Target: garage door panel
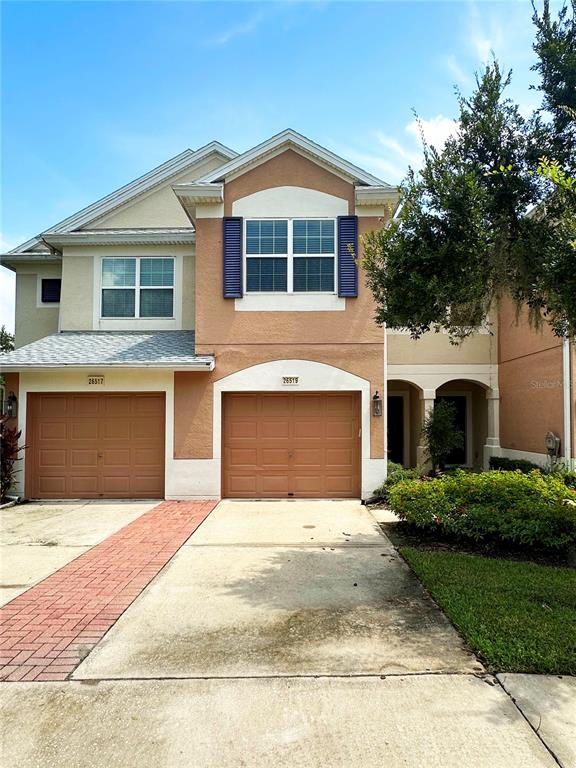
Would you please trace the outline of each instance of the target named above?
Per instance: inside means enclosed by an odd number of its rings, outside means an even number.
[[[50,448],[39,451],[39,466],[46,468],[51,467],[62,467],[66,462],[66,449],[48,449]]]
[[[258,426],[256,421],[242,419],[229,425],[229,437],[238,439],[247,438],[256,438],[258,435]]]
[[[288,394],[264,393],[225,393],[223,407],[223,495],[230,497],[354,497],[359,495],[360,478],[359,397],[356,393],[292,393]],[[254,415],[247,419],[247,411]]]
[[[76,421],[68,420],[69,428],[69,435],[71,440],[80,441],[97,441],[99,436],[98,420],[94,419],[84,419]]]
[[[67,422],[57,422],[47,421],[39,423],[39,437],[43,440],[64,440],[67,436]]]
[[[71,406],[68,410],[69,416],[90,416],[95,417],[99,415],[100,405],[99,397],[84,397],[72,396],[71,401]]]
[[[287,419],[263,421],[259,423],[259,436],[264,439],[269,438],[276,440],[283,438],[288,439],[290,436],[290,421]]]
[[[163,394],[142,395],[133,393],[105,394],[101,393],[41,394],[29,394],[29,413],[26,490],[29,496],[42,498],[159,497],[164,495],[164,418],[165,402]]]
[[[67,463],[71,467],[89,467],[96,468],[98,464],[98,451],[94,449],[78,449],[74,448],[69,451],[68,460],[63,462],[61,466],[65,467]]]

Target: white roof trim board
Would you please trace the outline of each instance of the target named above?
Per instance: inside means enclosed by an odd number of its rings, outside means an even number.
[[[193,331],[98,331],[76,332],[69,331],[50,335],[10,352],[0,354],[0,367],[3,372],[52,368],[98,369],[111,368],[135,368],[146,367],[179,370],[212,371],[216,363],[213,355],[195,355],[195,335]]]
[[[53,247],[58,248],[69,245],[103,245],[136,244],[154,245],[158,244],[181,245],[195,243],[195,230],[191,227],[186,228],[148,229],[114,229],[84,230],[67,233],[58,233],[48,232],[43,235],[43,240]]]
[[[228,158],[234,158],[237,153],[219,142],[214,141],[195,151],[188,149],[133,181],[58,223],[50,228],[50,232],[66,232],[80,227],[114,210],[121,205],[167,180],[172,176],[183,171],[204,159],[212,153],[217,152]],[[39,236],[31,239],[9,252],[18,253],[29,249],[37,245],[41,241]]]
[[[330,151],[291,129],[287,129],[247,151],[239,155],[209,174],[200,179],[198,183],[219,181],[231,175],[247,165],[253,164],[284,145],[298,149],[346,175],[357,182],[371,186],[390,186],[378,178],[347,161]]]
[[[399,196],[399,191],[397,187],[385,186],[373,187],[355,187],[355,200],[357,204],[365,206],[376,206],[391,203],[397,204]]]

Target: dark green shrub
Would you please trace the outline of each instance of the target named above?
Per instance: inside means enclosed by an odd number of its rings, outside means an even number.
[[[432,463],[432,471],[443,470],[447,460],[452,451],[462,448],[464,444],[464,434],[458,427],[456,421],[456,410],[454,404],[441,400],[435,404],[433,409],[426,418],[422,430],[422,439],[428,455]]]
[[[406,468],[399,464],[389,461],[387,464],[387,479],[379,486],[374,491],[374,496],[387,498],[389,489],[398,483],[404,480],[413,479],[417,480],[422,476],[424,471],[422,467],[418,466],[414,468]]]
[[[576,542],[576,493],[567,487],[561,477],[533,472],[528,475],[518,472],[490,472],[475,474],[461,472],[426,482],[404,481],[393,487],[390,492],[390,502],[393,510],[401,519],[419,528],[435,529],[439,532],[478,542],[495,542],[522,547],[534,547],[552,549],[562,548]]]
[[[515,471],[517,470],[526,474],[534,470],[543,471],[543,467],[527,460],[519,459],[510,459],[505,457],[491,456],[489,460],[489,469],[494,470]]]

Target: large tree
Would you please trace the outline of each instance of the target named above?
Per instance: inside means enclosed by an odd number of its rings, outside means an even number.
[[[574,39],[574,15],[563,9],[557,22],[551,21],[547,2],[541,18],[536,13],[537,36],[535,46],[544,97],[543,110],[527,122],[506,92],[510,79],[494,60],[478,77],[472,97],[458,96],[458,131],[440,151],[425,145],[423,167],[418,173],[410,169],[402,186],[401,207],[394,221],[386,229],[366,235],[364,267],[377,304],[377,322],[409,330],[415,339],[431,329],[446,328],[454,340],[468,336],[481,324],[498,298],[509,294],[519,306],[528,305],[533,322],[547,320],[558,334],[574,333],[576,326],[576,257],[573,226],[576,203],[575,191],[559,185],[550,162],[567,178],[566,170],[574,160],[574,115],[569,104],[550,108],[566,91],[561,85],[573,78],[573,52],[566,42]],[[547,164],[537,159],[555,149]]]

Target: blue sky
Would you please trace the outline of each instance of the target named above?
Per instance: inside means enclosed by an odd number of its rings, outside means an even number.
[[[392,183],[400,181],[409,164],[419,164],[420,147],[412,109],[417,110],[430,141],[440,144],[452,128],[456,110],[454,85],[469,93],[475,72],[493,51],[504,66],[515,70],[511,93],[527,112],[539,102],[538,94],[530,91],[533,31],[529,1],[377,2],[115,2],[4,2],[2,30],[3,68],[2,139],[3,186],[1,235],[3,249],[11,248],[188,147],[195,148],[215,138],[241,152],[286,127],[293,128]],[[13,325],[13,280],[6,270],[0,270],[0,324]]]

